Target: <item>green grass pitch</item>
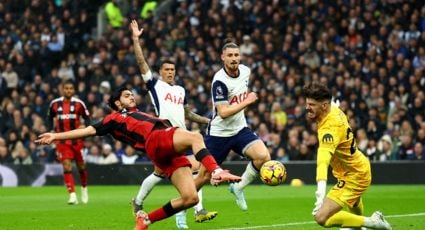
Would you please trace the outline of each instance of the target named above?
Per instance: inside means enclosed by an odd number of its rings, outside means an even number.
[[[134,229],[134,223],[129,202],[138,190],[138,186],[93,186],[89,187],[90,200],[88,204],[80,204],[72,206],[66,204],[67,196],[65,187],[58,186],[50,187],[32,187],[0,188],[0,229],[5,230],[26,229],[38,229],[42,230],[59,229]],[[209,210],[215,210],[219,212],[218,216],[212,221],[201,223],[194,223],[193,209],[188,210],[188,224],[191,229],[213,229],[218,230],[241,229],[322,229],[312,221],[311,211],[315,200],[314,195],[315,186],[290,187],[286,184],[282,186],[272,187],[264,185],[252,185],[247,187],[245,194],[249,208],[247,212],[240,211],[236,205],[232,195],[228,192],[226,184],[216,187],[208,186],[204,187],[204,206]],[[376,210],[381,210],[395,229],[425,229],[425,185],[414,186],[410,185],[372,185],[364,196],[365,214],[369,215]],[[177,194],[173,187],[166,185],[156,186],[146,201],[145,206],[146,210],[150,211],[154,208],[161,206]],[[172,217],[151,225],[150,229],[158,230],[175,229],[175,219]],[[76,192],[79,196],[79,186]]]

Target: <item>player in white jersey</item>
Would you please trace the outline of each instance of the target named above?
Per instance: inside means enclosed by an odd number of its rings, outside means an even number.
[[[248,85],[251,72],[248,67],[240,63],[240,51],[239,46],[234,43],[228,43],[223,46],[221,58],[225,66],[215,74],[212,83],[213,117],[208,127],[205,143],[219,165],[224,161],[231,150],[242,156],[248,157],[251,161],[248,164],[240,182],[231,184],[229,188],[231,192],[235,195],[236,202],[240,209],[244,211],[248,209],[243,193],[243,189],[257,177],[259,176],[259,170],[264,163],[270,160],[270,154],[265,145],[252,130],[247,127],[247,123],[245,118],[244,109],[257,100],[257,94],[254,92],[249,92]],[[210,176],[201,165],[199,178],[204,178],[203,183],[206,183]]]
[[[150,69],[144,57],[142,49],[139,42],[139,36],[143,33],[143,29],[139,29],[137,22],[134,19],[131,24],[134,51],[143,79],[149,91],[150,96],[155,109],[156,115],[160,118],[169,120],[173,126],[175,126],[186,129],[185,124],[185,119],[199,123],[208,124],[209,118],[200,116],[192,111],[188,105],[185,96],[185,89],[179,85],[175,85],[175,77],[176,71],[174,62],[166,61],[162,62],[159,72],[162,79],[154,78]],[[154,172],[144,180],[135,199],[133,201],[134,214],[143,208],[143,202],[155,185],[164,179],[160,170],[156,167]],[[198,190],[199,202],[195,207],[195,222],[201,222],[212,219],[217,215],[217,212],[209,212],[204,209],[202,203],[202,190]],[[186,216],[186,212],[183,211],[176,214],[176,224],[179,229],[187,229]],[[191,164],[194,175],[197,175],[197,171],[201,164],[196,160],[193,154],[188,154],[187,156]]]

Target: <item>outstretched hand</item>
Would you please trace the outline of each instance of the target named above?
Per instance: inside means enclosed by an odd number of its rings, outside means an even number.
[[[139,27],[137,21],[133,19],[131,22],[130,26],[132,31],[132,37],[135,38],[139,38],[143,33],[143,28],[139,29]]]
[[[55,140],[54,133],[45,133],[40,135],[37,137],[39,138],[34,141],[37,144],[45,145],[49,145]]]

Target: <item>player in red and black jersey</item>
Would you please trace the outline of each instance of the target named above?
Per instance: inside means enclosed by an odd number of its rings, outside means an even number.
[[[60,132],[69,131],[83,126],[82,119],[84,119],[85,123],[88,123],[90,114],[84,102],[74,96],[75,88],[72,81],[66,81],[63,85],[63,96],[55,99],[50,104],[48,113],[49,119],[54,125],[54,131],[58,133]],[[56,141],[57,159],[62,163],[64,171],[64,181],[69,193],[69,197],[68,204],[77,204],[78,202],[74,188],[75,186],[72,170],[72,160],[75,160],[80,175],[81,189],[81,199],[83,203],[88,203],[87,178],[87,172],[82,154],[83,144],[82,139],[69,140],[69,139],[65,140]]]
[[[118,140],[131,145],[136,149],[145,151],[156,167],[160,168],[170,180],[180,194],[180,197],[173,199],[163,206],[149,213],[139,211],[136,216],[136,229],[147,229],[148,225],[171,216],[182,210],[189,208],[198,203],[197,186],[201,183],[193,180],[190,163],[184,154],[187,150],[191,149],[195,154],[196,159],[204,165],[208,172],[212,174],[211,180],[211,184],[216,185],[224,181],[233,182],[240,181],[240,177],[231,174],[226,170],[220,168],[215,160],[206,148],[201,134],[195,132],[191,132],[181,128],[171,126],[169,120],[163,120],[137,110],[133,93],[129,90],[125,88],[121,88],[110,97],[109,102],[110,107],[115,111],[107,115],[104,119],[97,123],[88,127],[60,133],[43,133],[35,142],[39,144],[50,144],[56,140],[76,139],[96,135],[103,135],[110,134]]]

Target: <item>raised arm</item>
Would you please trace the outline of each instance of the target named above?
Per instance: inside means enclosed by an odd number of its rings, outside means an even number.
[[[132,20],[131,23],[133,46],[135,55],[139,68],[143,76],[143,79],[145,82],[150,79],[145,79],[145,75],[150,71],[149,67],[144,57],[142,48],[140,44],[139,38],[143,33],[143,29],[144,28],[140,29],[136,20]]]
[[[96,135],[96,129],[92,126],[88,126],[88,127],[64,132],[56,133],[46,133],[39,135],[38,139],[34,141],[37,144],[50,145],[53,141],[58,140],[78,139],[90,136]]]

